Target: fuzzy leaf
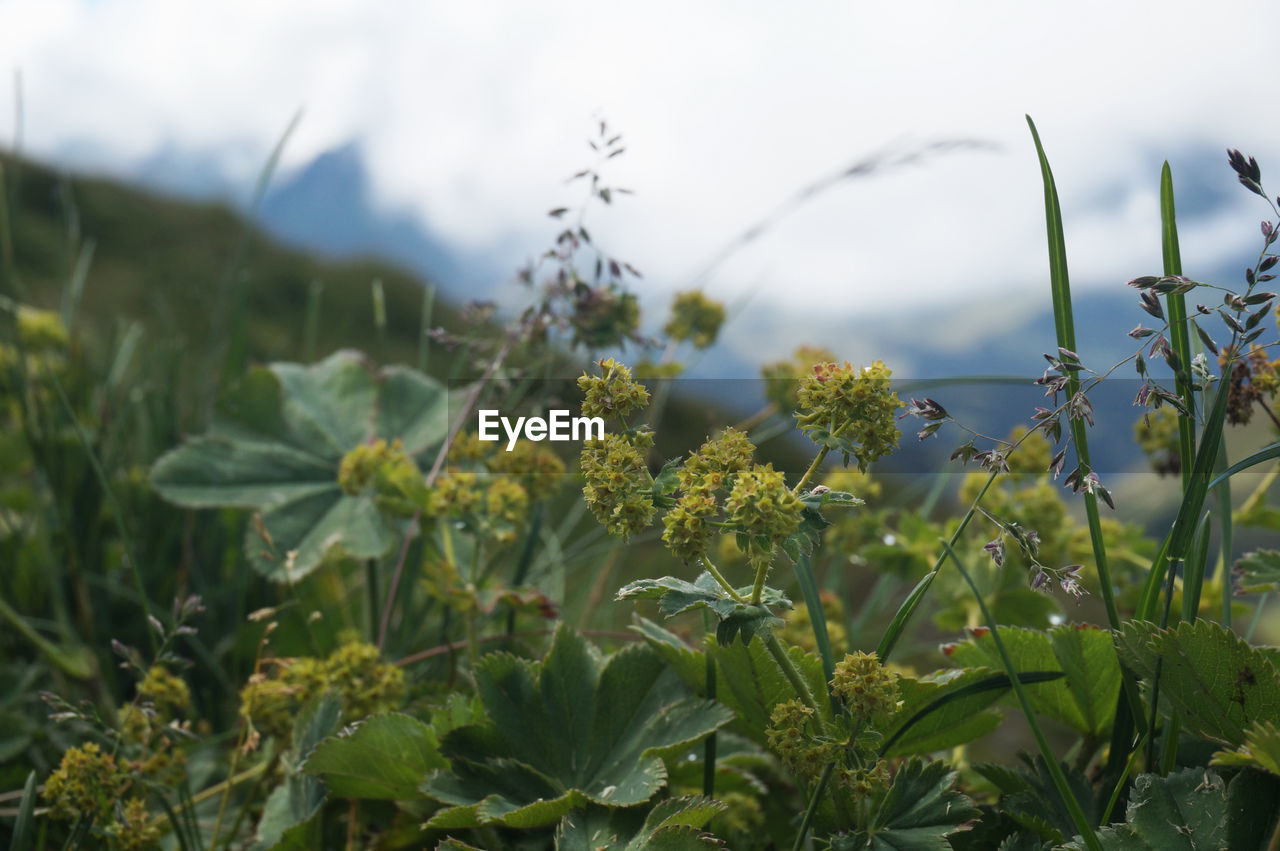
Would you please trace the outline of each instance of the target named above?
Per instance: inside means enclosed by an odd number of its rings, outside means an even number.
[[[711,819],[725,809],[725,804],[705,797],[681,797],[663,801],[654,806],[642,823],[638,823],[640,814],[633,810],[611,810],[599,806],[571,812],[560,822],[556,834],[556,848],[562,851],[680,851],[704,851],[709,847],[722,847],[723,843],[701,830]]]
[[[1245,742],[1236,750],[1220,751],[1214,754],[1212,764],[1222,766],[1236,766],[1257,768],[1280,777],[1280,732],[1275,723],[1268,721],[1255,723],[1245,731]]]
[[[1120,668],[1110,633],[1090,626],[1066,624],[1044,631],[1007,627],[1000,628],[1001,636],[1016,668],[1021,672],[1062,670],[1065,676],[1056,682],[1037,684],[1026,689],[1034,710],[1069,725],[1082,734],[1100,736],[1110,728],[1120,687]],[[949,647],[950,658],[964,665],[1001,667],[1001,660],[989,633],[984,632],[968,641]]]
[[[572,810],[594,804],[606,807],[629,807],[645,802],[664,785],[667,773],[661,757],[682,751],[733,719],[732,711],[716,703],[692,698],[655,650],[643,645],[630,646],[606,659],[577,633],[562,623],[543,662],[532,662],[504,653],[488,654],[476,667],[477,686],[488,717],[487,723],[457,728],[444,737],[440,748],[453,770],[432,772],[421,790],[450,806],[435,815],[427,825],[433,828],[473,827],[489,823],[526,828],[553,824]]]
[[[628,584],[618,591],[615,599],[658,599],[660,612],[667,618],[697,608],[709,608],[718,618],[717,639],[725,647],[739,637],[745,643],[780,622],[772,613],[771,608],[791,608],[791,602],[781,591],[766,587],[762,596],[762,605],[755,606],[734,600],[709,572],[703,572],[694,583],[674,577],[639,580]],[[739,596],[749,598],[752,588],[738,589]]]
[[[1233,572],[1236,593],[1258,593],[1270,591],[1280,591],[1280,551],[1261,549],[1247,554],[1236,562]]]
[[[319,744],[303,766],[304,772],[322,777],[334,797],[401,800],[421,797],[418,787],[429,771],[447,768],[449,764],[440,754],[435,734],[431,727],[408,715],[395,713],[370,717]]]
[[[857,833],[834,837],[830,847],[834,851],[948,851],[951,847],[947,837],[963,829],[962,824],[980,814],[966,797],[953,789],[957,774],[941,761],[927,762],[913,757],[898,772],[890,789],[879,802],[866,829]]]
[[[259,511],[270,545],[250,526],[245,543],[251,565],[276,582],[303,577],[331,556],[344,553],[357,558],[379,557],[390,549],[400,533],[380,512],[372,494],[345,494],[338,485],[338,467],[346,452],[375,438],[401,439],[408,454],[425,466],[425,456],[442,442],[448,429],[448,401],[446,391],[430,378],[398,366],[375,371],[359,353],[343,350],[311,366],[283,363],[251,369],[223,401],[208,434],[190,440],[162,456],[151,469],[151,484],[164,499],[191,508],[234,507]],[[298,551],[291,574],[285,575],[286,552]]]
[[[1280,674],[1267,654],[1216,623],[1201,620],[1192,624],[1184,622],[1173,628],[1162,630],[1150,622],[1133,621],[1125,623],[1116,640],[1123,660],[1143,679],[1153,679],[1158,659],[1163,658],[1160,694],[1162,702],[1179,715],[1186,727],[1206,738],[1234,747],[1245,743],[1245,730],[1255,722],[1280,720]]]
[[[1190,768],[1164,777],[1145,773],[1136,778],[1127,809],[1125,824],[1105,827],[1098,833],[1105,851],[1227,851],[1227,786],[1215,772],[1201,768]],[[1079,850],[1086,847],[1078,836],[1068,847]]]

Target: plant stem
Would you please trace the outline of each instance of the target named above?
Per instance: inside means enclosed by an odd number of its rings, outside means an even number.
[[[824,767],[813,789],[797,835],[792,847],[792,851],[798,851],[802,847],[825,788],[833,771],[834,763],[829,761]]]
[[[810,479],[816,472],[826,457],[830,450],[828,446],[823,446],[815,457],[810,466],[793,489],[794,493],[799,494]]]
[[[1069,786],[1057,758],[1044,735],[1013,663],[1000,637],[997,624],[979,590],[950,543],[944,542],[944,548],[971,589],[977,601],[1025,716],[1032,731],[1058,793],[1066,806],[1076,827],[1090,851],[1104,851],[1097,837],[1093,828]]]
[[[772,557],[772,552],[770,552],[758,557],[758,564],[756,564],[756,570],[750,602],[750,605],[760,605],[764,588]]]
[[[766,648],[773,657],[787,680],[802,702],[815,713],[815,719],[820,726],[824,726],[821,720],[821,714],[811,691],[785,649],[781,644],[772,630],[766,630],[764,638],[764,644]]]
[[[740,595],[708,558],[704,554],[701,558],[702,565],[730,596],[734,601],[746,604],[747,600]]]

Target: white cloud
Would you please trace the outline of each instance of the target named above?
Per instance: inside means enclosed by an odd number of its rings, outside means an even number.
[[[381,202],[413,211],[433,228],[471,249],[498,251],[510,266],[539,249],[553,230],[541,213],[578,196],[560,180],[584,164],[590,120],[603,115],[628,137],[628,151],[610,170],[639,195],[591,219],[595,236],[648,272],[650,287],[679,286],[726,242],[805,184],[877,149],[971,136],[999,143],[1001,153],[950,154],[911,170],[843,184],[792,215],[718,271],[709,287],[729,299],[753,289],[752,308],[779,310],[802,288],[840,310],[1027,287],[1046,276],[1039,174],[1022,113],[1035,114],[1062,192],[1073,271],[1079,283],[1123,281],[1158,264],[1155,157],[1237,146],[1280,169],[1280,118],[1265,106],[1272,52],[1245,43],[1280,28],[1280,7],[1269,3],[1086,2],[702,4],[252,2],[11,0],[0,5],[0,57],[23,73],[27,150],[123,173],[163,149],[214,152],[227,174],[248,183],[296,107],[305,106],[305,119],[285,154],[286,169],[355,137],[370,157]],[[1184,261],[1209,265],[1246,247],[1257,210],[1239,191],[1239,219],[1187,223]],[[1233,181],[1223,164],[1212,179]]]

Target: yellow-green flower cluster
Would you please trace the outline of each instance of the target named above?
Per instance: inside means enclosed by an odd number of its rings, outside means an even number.
[[[745,433],[729,426],[714,438],[707,441],[686,461],[677,474],[677,479],[682,490],[687,493],[700,488],[708,488],[713,491],[720,490],[734,474],[751,467],[755,448]]]
[[[713,344],[725,319],[724,305],[708,298],[699,290],[677,293],[672,306],[672,317],[663,330],[667,336],[674,340],[680,341],[691,340],[698,349],[706,348]]]
[[[791,772],[804,779],[812,779],[829,763],[835,759],[838,753],[838,746],[833,742],[819,739],[816,734],[817,724],[816,713],[796,698],[776,705],[771,712],[770,725],[766,733],[769,745]]]
[[[529,492],[539,495],[547,495],[562,482],[565,471],[564,462],[550,449],[525,440],[517,442],[511,451],[498,452],[486,460],[486,467],[493,472],[517,477]]]
[[[605,434],[603,438],[585,442],[581,457],[581,469],[585,480],[584,496],[588,506],[610,534],[626,538],[648,527],[656,514],[652,490],[652,482],[645,459],[653,441],[651,432],[641,432],[634,435]]]
[[[24,305],[20,305],[17,311],[17,325],[18,335],[22,345],[29,354],[65,349],[69,343],[69,335],[60,315],[54,311],[43,310]]]
[[[479,479],[476,473],[451,471],[436,480],[430,496],[430,513],[434,516],[459,517],[476,512],[482,504],[483,495],[479,483]]]
[[[115,756],[104,752],[96,743],[90,742],[78,747],[72,747],[65,751],[59,766],[46,781],[43,796],[49,803],[51,815],[55,818],[69,820],[87,817],[102,825],[112,822],[114,805],[127,792],[128,778]]]
[[[103,831],[107,838],[109,848],[119,851],[138,851],[158,847],[161,834],[160,826],[146,810],[145,802],[141,798],[133,797],[123,805],[122,818],[107,825]]]
[[[586,394],[582,406],[583,414],[590,417],[598,416],[623,420],[633,412],[647,406],[649,399],[648,389],[633,380],[630,368],[609,358],[599,362],[600,376],[584,375],[578,379],[578,387]]]
[[[891,776],[889,761],[882,759],[876,759],[871,765],[857,768],[841,768],[837,773],[837,782],[855,798],[866,798],[890,786]]]
[[[894,413],[902,403],[890,387],[891,370],[878,360],[871,365],[860,369],[846,361],[842,364],[830,362],[816,364],[811,374],[802,379],[797,392],[799,426],[821,445],[841,449],[857,460],[859,468],[865,471],[868,464],[894,451],[900,438]]]
[[[323,660],[307,657],[277,661],[276,672],[271,676],[256,673],[240,693],[240,710],[258,732],[284,739],[290,735],[295,715],[308,701],[330,689],[339,692],[344,708],[343,718],[349,721],[396,709],[404,695],[404,673],[398,666],[381,663],[378,647],[360,642],[349,642]]]
[[[490,519],[503,524],[514,525],[522,519],[528,507],[528,495],[524,487],[512,478],[496,477],[489,485],[485,493],[485,502],[486,512]]]
[[[684,561],[690,562],[706,554],[712,537],[717,529],[709,523],[716,515],[718,510],[714,492],[700,486],[681,496],[663,518],[664,530],[662,539],[674,555]]]
[[[784,473],[773,470],[772,463],[737,472],[725,506],[730,524],[738,531],[747,536],[751,543],[751,549],[762,555],[771,552],[774,547],[796,531],[802,519],[803,503],[786,485]]]
[[[1023,425],[1014,428],[1008,439],[1011,446],[1023,441],[1016,451],[1009,453],[1007,457],[1010,473],[1016,475],[1030,475],[1039,476],[1047,473],[1053,453],[1053,447],[1042,431],[1038,430],[1028,436],[1028,429]]]
[[[388,443],[384,438],[354,447],[344,456],[339,465],[338,482],[345,494],[356,495],[372,490],[381,508],[405,515],[411,514],[417,509],[427,509],[430,497],[423,474],[416,464],[408,455],[399,438]]]
[[[138,694],[152,703],[158,713],[165,717],[170,717],[190,706],[190,691],[185,681],[176,676],[159,664],[151,667],[143,680],[138,685]]]
[[[845,656],[843,660],[836,664],[831,682],[832,692],[845,703],[851,716],[871,724],[883,723],[897,708],[899,697],[897,674],[883,666],[876,654],[859,651]]]

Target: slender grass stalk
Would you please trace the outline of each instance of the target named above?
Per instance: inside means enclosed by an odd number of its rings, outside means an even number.
[[[811,792],[807,806],[795,840],[792,846],[792,851],[798,851],[802,848],[818,806],[834,768],[834,762],[829,762],[824,766],[820,775]]]
[[[717,735],[714,729],[704,742],[704,754],[703,795],[709,798],[714,797],[717,754]],[[714,653],[708,649],[704,654],[705,698],[714,701],[717,695],[717,673]],[[710,612],[704,609],[702,614],[704,631],[714,636],[714,621]]]
[[[47,370],[46,375],[53,386],[102,490],[111,510],[114,522],[124,550],[124,557],[128,564],[139,595],[144,614],[148,622],[155,621],[152,607],[143,581],[132,541],[123,521],[123,512],[100,461],[80,423],[61,383],[52,370]],[[159,651],[155,630],[148,625],[145,631],[153,657]]]
[[[975,596],[1012,686],[1035,738],[1055,786],[1069,812],[1073,822],[1090,851],[1103,851],[1103,847],[1098,839],[1093,826],[1089,821],[1067,782],[1056,755],[1052,750],[1040,726],[1015,667],[1000,637],[998,626],[977,586],[950,543],[944,541],[943,546]]]
[[[379,363],[387,364],[388,360],[387,320],[384,288],[381,279],[375,278],[371,284],[371,292],[374,324],[378,351]]]
[[[28,844],[27,840],[33,820],[36,797],[36,771],[30,771],[26,779],[16,819],[13,826],[10,843],[10,851],[26,851]]]
[[[921,579],[901,605],[882,637],[877,648],[877,654],[882,664],[887,662],[890,654],[903,633],[909,620],[922,601],[925,594],[945,562],[947,556],[945,552],[937,558],[932,570]],[[996,473],[992,472],[948,541],[947,548],[954,547],[976,513],[977,506],[995,481]]]
[[[1040,164],[1044,189],[1052,297],[1058,346],[1076,352],[1076,345],[1065,243],[1060,205],[1053,176],[1034,123],[1029,115],[1026,119],[1032,134]],[[1086,492],[1084,498],[1091,543],[1095,559],[1101,593],[1111,629],[1119,629],[1120,620],[1101,527],[1096,495]],[[1075,446],[1082,480],[1091,470],[1085,425],[1079,418],[1070,420],[1071,439]],[[1079,376],[1073,371],[1067,374],[1066,396],[1071,399],[1079,390]]]
[[[814,711],[817,723],[822,726],[821,714],[810,689],[784,647],[781,644],[772,630],[765,630],[764,645],[779,666],[794,691],[806,707]]]
[[[810,621],[813,634],[823,665],[825,680],[830,683],[834,673],[834,664],[833,651],[829,636],[825,614],[813,569],[811,557],[807,555],[802,555],[792,566],[800,586]]]
[[[1143,741],[1139,740],[1133,747],[1126,763],[1117,780],[1101,818],[1100,824],[1105,825],[1109,823],[1115,807],[1122,793],[1127,779],[1133,770],[1143,751]]]
[[[728,581],[713,563],[704,555],[699,558],[702,565],[725,591],[737,602],[746,604],[747,602]]]
[[[1181,463],[1181,476],[1184,493],[1188,488],[1195,455],[1195,396],[1190,377],[1190,332],[1184,294],[1174,292],[1166,295],[1166,307],[1169,318],[1170,343],[1180,365],[1176,375],[1176,390],[1187,409],[1187,415],[1179,415],[1179,447]],[[1163,164],[1161,176],[1161,223],[1163,268],[1164,276],[1182,275],[1171,170],[1167,161]]]
[[[429,364],[430,348],[430,332],[434,306],[435,294],[435,287],[429,284],[424,287],[419,334],[417,360],[417,367],[419,371],[425,373]]]

